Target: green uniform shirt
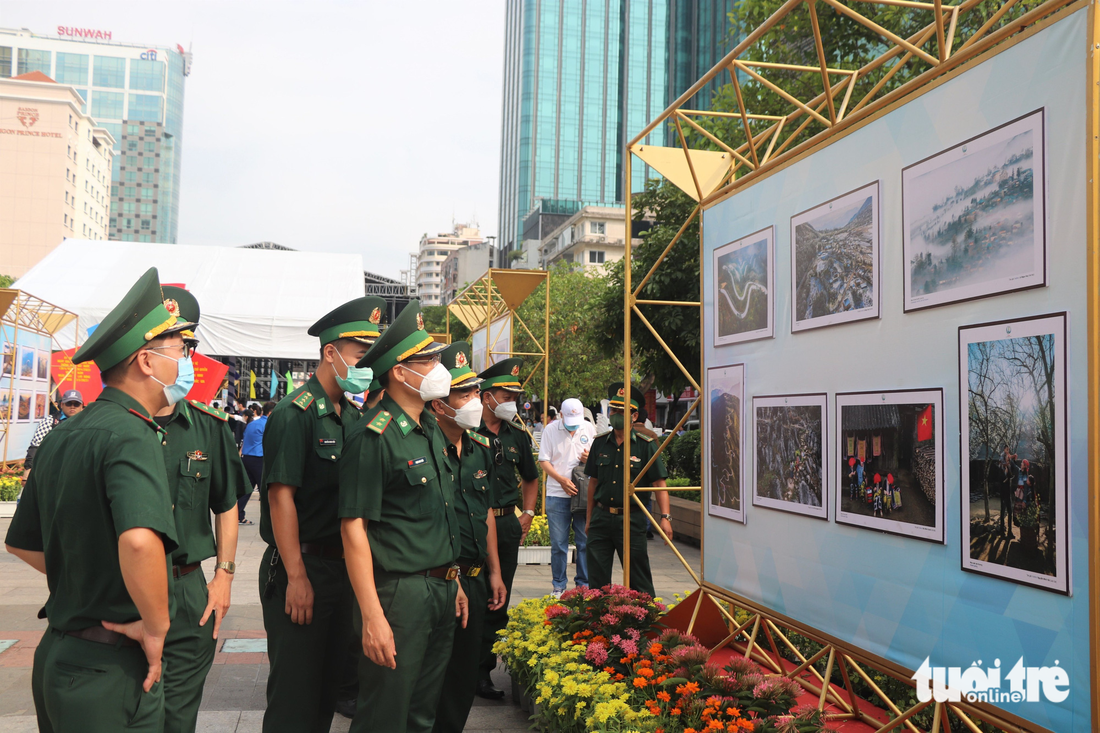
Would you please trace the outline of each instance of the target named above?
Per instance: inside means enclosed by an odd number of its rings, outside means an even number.
[[[390,573],[415,573],[453,563],[459,556],[459,530],[454,508],[453,475],[446,462],[447,439],[439,429],[434,417],[425,411],[418,425],[387,395],[351,429],[344,458],[340,461],[340,517],[368,520],[367,532],[375,566]]]
[[[62,631],[74,631],[99,625],[102,620],[120,623],[135,621],[141,616],[126,589],[119,564],[118,539],[123,532],[135,528],[148,528],[162,536],[167,554],[176,550],[176,531],[162,453],[163,432],[134,399],[116,388],[106,387],[98,399],[79,414],[58,424],[43,442],[6,537],[7,545],[31,551],[44,551],[50,595],[45,607],[51,627]],[[169,593],[170,613],[174,613],[173,594]]]
[[[239,497],[252,489],[225,414],[201,404],[184,401],[177,404],[175,411],[162,424],[162,418],[154,418],[167,432],[167,442],[163,450],[170,494],[174,507],[176,534],[179,546],[172,556],[173,565],[187,565],[216,555],[215,539],[209,513],[220,514],[234,508]]]
[[[623,503],[623,445],[616,445],[614,430],[594,439],[585,468],[585,475],[598,479],[593,499],[606,507],[621,507]],[[656,481],[667,478],[667,471],[662,457],[658,457],[646,475],[639,480],[638,473],[657,451],[658,446],[651,438],[631,431],[631,477],[637,486],[653,486]]]
[[[454,480],[454,509],[460,533],[460,543],[459,558],[465,563],[483,563],[488,553],[487,537],[488,531],[487,520],[492,498],[493,463],[491,450],[484,443],[488,440],[473,431],[465,431],[462,436],[462,446],[461,457],[456,455],[453,444],[447,447],[446,466]]]
[[[507,422],[502,422],[498,435],[493,434],[483,422],[478,432],[489,439],[491,452],[494,456],[495,470],[493,507],[503,507],[521,504],[520,480],[529,481],[539,478],[539,472],[533,453],[529,436],[520,426]],[[500,461],[495,460],[497,455],[501,457]]]
[[[341,414],[337,412],[315,375],[277,404],[268,419],[263,437],[264,461],[260,492],[261,504],[260,535],[270,546],[276,546],[268,499],[268,484],[279,483],[297,488],[294,499],[298,518],[299,542],[341,546],[340,525],[337,513],[339,493],[339,474],[338,463],[344,449],[346,433],[360,418],[359,410],[341,395]]]

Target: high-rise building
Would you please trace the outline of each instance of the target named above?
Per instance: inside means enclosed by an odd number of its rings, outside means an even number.
[[[58,84],[42,73],[34,71],[16,78],[0,78],[0,274],[19,278],[67,238],[99,240],[108,239],[110,184],[114,138],[82,110],[83,100],[72,87]]]
[[[736,0],[667,0],[669,5],[668,18],[668,105],[674,101],[733,49],[736,39],[732,32],[729,16],[737,4]],[[694,97],[690,105],[691,109],[710,110],[714,92],[730,82],[728,75],[720,75],[706,84]]]
[[[109,238],[118,240],[173,243],[177,242],[185,80],[191,69],[191,54],[177,47],[125,44],[112,40],[111,31],[57,26],[57,37],[37,35],[27,30],[0,29],[0,79],[38,70],[61,84],[75,87],[85,102],[84,110],[114,137],[114,163],[110,178],[111,190]]]
[[[507,4],[506,16],[500,195],[499,246],[502,256],[524,249],[524,230],[551,230],[556,223],[524,222],[530,212],[563,208],[555,202],[580,202],[597,205],[621,205],[624,200],[623,153],[626,143],[666,106],[668,82],[668,0],[516,0]],[[648,173],[645,166],[635,167],[631,186],[640,189]],[[649,136],[648,143],[660,145],[666,142],[662,127]]]
[[[470,245],[479,244],[485,241],[477,227],[464,224],[456,224],[450,233],[441,233],[433,237],[424,234],[419,243],[416,272],[417,296],[423,306],[434,306],[443,304],[443,264],[452,252]]]

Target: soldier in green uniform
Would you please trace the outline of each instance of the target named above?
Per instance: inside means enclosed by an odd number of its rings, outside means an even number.
[[[50,623],[35,651],[31,688],[40,730],[49,733],[113,733],[122,730],[160,732],[164,724],[164,699],[161,681],[162,651],[173,609],[168,556],[177,549],[175,524],[163,456],[164,433],[151,416],[185,395],[184,342],[177,331],[193,327],[167,311],[155,268],[144,274],[73,356],[74,364],[95,360],[106,386],[98,399],[85,410],[55,427],[41,445],[33,471],[6,536],[7,550],[46,575],[50,594],[44,610]]]
[[[445,460],[449,472],[454,479],[454,509],[460,532],[459,568],[461,585],[467,597],[469,610],[466,628],[456,627],[452,652],[445,676],[434,728],[434,733],[462,733],[474,699],[485,612],[502,608],[508,593],[501,578],[496,543],[496,518],[491,514],[493,465],[489,439],[473,430],[480,426],[482,415],[478,386],[482,381],[470,368],[470,345],[465,342],[456,342],[441,353],[441,361],[451,374],[450,397],[431,401],[430,408],[449,443]]]
[[[496,363],[480,373],[483,420],[479,433],[489,439],[495,468],[493,513],[496,518],[497,542],[502,578],[508,592],[506,602],[501,608],[488,611],[485,616],[476,693],[485,699],[502,699],[505,693],[493,685],[490,675],[497,662],[496,654],[491,651],[500,631],[507,625],[507,612],[511,589],[518,562],[518,550],[530,527],[537,501],[539,472],[534,456],[530,437],[518,421],[516,401],[522,390],[519,374],[523,361],[519,358],[509,358]],[[522,493],[522,514],[517,518],[515,510]]]
[[[356,617],[364,652],[359,669],[360,693],[351,730],[359,733],[408,732],[427,733],[432,730],[444,675],[451,652],[457,615],[466,623],[466,599],[457,580],[461,532],[454,510],[453,471],[447,460],[448,442],[424,403],[449,395],[451,377],[438,358],[445,345],[435,343],[425,330],[418,300],[407,305],[358,365],[373,369],[386,393],[352,430],[340,466],[340,513],[348,570],[358,603]]]
[[[277,405],[268,419],[263,440],[264,465],[260,489],[261,509],[260,535],[269,546],[262,559],[259,582],[270,664],[263,732],[320,733],[329,731],[351,630],[351,592],[343,557],[338,514],[338,465],[349,430],[361,415],[343,393],[364,393],[372,378],[370,371],[355,366],[377,336],[385,301],[367,296],[343,304],[317,321],[307,333],[320,339],[320,359],[316,374]]]
[[[647,473],[639,479],[639,473],[657,451],[658,445],[653,439],[634,430],[632,426],[637,421],[639,408],[644,401],[644,394],[634,386],[629,387],[629,398],[622,382],[611,385],[608,390],[610,431],[596,438],[590,450],[584,473],[590,477],[588,490],[587,527],[588,542],[586,551],[589,579],[592,587],[599,588],[611,582],[614,557],[617,552],[621,563],[623,554],[623,486],[624,434],[629,424],[631,477],[637,486],[666,487],[667,470],[662,458],[658,457]],[[655,595],[645,536],[647,523],[641,509],[633,505],[630,514],[630,588]],[[660,527],[668,538],[673,538],[667,491],[655,492],[660,515]],[[623,414],[628,403],[630,409],[628,417]]]
[[[166,733],[195,732],[205,679],[213,662],[219,629],[230,602],[238,528],[236,502],[251,487],[225,414],[200,402],[183,400],[160,410],[153,419],[167,432],[167,442],[163,448],[169,491],[173,503],[178,546],[171,556],[176,610],[164,647],[165,668],[163,678]],[[197,324],[200,316],[199,304],[191,293],[175,286],[164,286],[165,307],[183,320]],[[216,555],[218,560],[213,579],[207,584],[200,562]],[[183,330],[186,356],[190,356],[199,345],[193,331]],[[215,529],[211,528],[210,513],[215,515]]]

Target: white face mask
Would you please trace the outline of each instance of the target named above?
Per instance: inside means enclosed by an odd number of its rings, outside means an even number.
[[[450,372],[438,361],[427,375],[422,375],[422,380],[419,388],[409,387],[417,390],[420,396],[425,402],[446,397],[450,394],[451,380]],[[402,364],[398,365],[410,372],[415,371]]]
[[[501,403],[499,401],[493,410],[493,414],[500,419],[505,421],[510,422],[517,416],[518,412],[517,406],[515,400]]]
[[[481,426],[482,412],[480,403],[476,400],[472,400],[461,407],[456,409],[451,407],[444,402],[442,403],[446,411],[451,411],[454,413],[449,415],[460,428],[471,430],[476,429]]]

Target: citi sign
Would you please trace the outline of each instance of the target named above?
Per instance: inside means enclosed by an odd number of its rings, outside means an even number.
[[[102,30],[63,26],[59,25],[57,28],[58,35],[63,36],[67,36],[100,41],[98,40],[109,41],[113,38],[111,31],[104,31]]]
[[[140,55],[140,60],[146,60],[153,61],[157,60],[157,51],[151,49],[144,52]]]

